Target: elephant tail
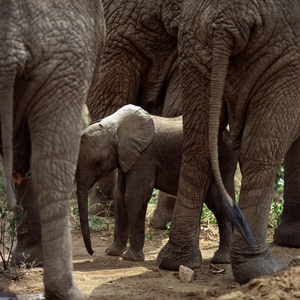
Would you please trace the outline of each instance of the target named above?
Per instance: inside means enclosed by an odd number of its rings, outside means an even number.
[[[228,72],[229,60],[232,52],[233,42],[231,37],[225,38],[222,30],[218,30],[214,32],[213,45],[213,54],[212,63],[211,84],[210,106],[209,125],[209,148],[213,173],[220,193],[223,199],[225,208],[231,221],[240,232],[243,237],[250,246],[254,245],[254,239],[250,229],[242,213],[236,203],[230,196],[226,190],[223,183],[220,171],[219,162],[218,142],[220,127],[220,120],[225,84]]]
[[[3,164],[5,175],[5,186],[8,206],[9,210],[14,210],[16,203],[16,198],[12,186],[13,164],[13,113],[14,91],[14,85],[16,74],[14,71],[8,72],[5,67],[1,66],[0,75],[0,108],[1,130],[1,144],[3,159]]]

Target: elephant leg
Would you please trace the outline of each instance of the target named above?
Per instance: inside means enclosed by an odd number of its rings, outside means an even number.
[[[144,257],[143,250],[145,238],[145,221],[147,206],[152,194],[155,180],[155,171],[149,167],[144,165],[140,167],[136,165],[134,168],[134,171],[127,175],[126,182],[126,194],[125,198],[128,217],[129,227],[129,240],[130,246],[128,250],[122,254],[122,258],[126,260],[138,261],[139,262],[144,261]],[[137,173],[139,176],[137,180]]]
[[[40,101],[32,110],[28,119],[28,124],[30,129],[31,143],[31,164],[30,168],[32,173],[31,177],[40,213],[44,271],[43,279],[44,277],[45,295],[46,299],[85,299],[76,284],[73,276],[72,249],[69,212],[70,214],[70,202],[74,181],[80,142],[80,123],[73,120],[81,120],[81,103],[68,105],[68,95],[73,95],[74,87],[70,87],[65,85],[63,89],[64,93],[62,94],[60,89],[57,89],[50,94],[52,98],[47,98],[47,114],[45,111],[45,101]],[[84,100],[84,94],[79,98]],[[59,100],[63,101],[62,105]]]
[[[183,145],[183,154],[178,192],[176,201],[173,213],[169,236],[169,240],[159,253],[157,259],[161,268],[172,270],[178,270],[180,265],[184,265],[193,268],[199,268],[202,262],[202,258],[199,246],[200,220],[202,209],[203,201],[210,182],[210,167],[209,159],[203,161],[204,156],[197,150],[197,137],[194,137],[196,141],[191,144]],[[196,134],[197,130],[188,132],[186,141],[191,141],[194,139],[189,136]]]
[[[114,210],[114,203],[113,201],[114,197],[114,193],[117,180],[117,176],[118,172],[115,170],[107,176],[101,179],[94,185],[92,189],[92,193],[90,199],[90,204],[89,215],[96,215],[104,217],[112,215]]]
[[[232,224],[229,219],[222,201],[221,202],[221,197],[214,182],[213,181],[209,188],[206,196],[205,203],[207,206],[213,213],[217,220],[219,231],[220,240],[218,250],[214,254],[213,258],[211,260],[212,263],[231,263],[230,254],[230,248],[232,233]]]
[[[300,248],[300,138],[298,138],[293,144],[285,156],[284,165],[284,205],[282,217],[282,221],[278,228],[275,230],[274,237],[274,243],[284,246]]]
[[[216,185],[215,180],[212,180],[205,199],[206,206],[214,213],[219,227],[219,231],[220,241],[218,250],[215,252],[213,257],[211,261],[213,263],[231,263],[230,254],[230,247],[232,235],[232,224],[225,210],[221,196],[218,190]],[[219,163],[222,179],[225,187],[228,192],[233,199],[235,199],[234,177],[236,169],[237,164],[239,159],[239,152],[231,149],[228,145],[228,132],[224,130],[222,138],[219,143]]]
[[[202,258],[199,246],[200,218],[204,201],[211,179],[212,172],[210,162],[208,142],[208,121],[209,104],[206,100],[210,93],[209,87],[203,79],[201,72],[195,67],[193,59],[189,58],[193,56],[193,47],[189,33],[193,29],[188,27],[180,28],[178,35],[181,42],[178,48],[179,58],[182,63],[180,68],[182,99],[183,123],[183,134],[182,159],[178,190],[176,202],[173,213],[169,236],[169,240],[159,253],[157,259],[160,267],[172,270],[178,270],[180,265],[184,265],[193,268],[197,268],[201,266]],[[199,91],[203,92],[199,98]]]
[[[276,165],[271,165],[267,166],[261,162],[253,163],[255,159],[253,156],[252,164],[250,160],[253,155],[249,155],[246,162],[243,158],[241,163],[243,178],[240,196],[239,205],[253,235],[256,243],[251,247],[246,244],[244,240],[234,227],[230,253],[233,273],[236,281],[240,283],[246,283],[251,279],[263,275],[268,275],[286,268],[285,263],[271,252],[266,241],[267,233],[267,222],[270,210],[272,191],[273,193],[273,186],[276,174],[274,170],[278,168],[280,164],[280,160],[278,160]]]
[[[281,163],[281,161],[293,141],[297,138],[299,130],[299,105],[291,105],[283,100],[295,90],[296,84],[288,89],[284,89],[285,78],[279,78],[281,90],[276,92],[276,97],[268,98],[265,90],[263,99],[258,99],[259,103],[265,106],[255,105],[255,97],[248,110],[247,121],[243,132],[241,148],[241,161],[242,182],[239,205],[250,228],[254,237],[255,243],[252,247],[248,246],[239,233],[234,229],[231,247],[231,252],[232,268],[234,276],[237,282],[244,283],[253,278],[263,275],[268,275],[286,268],[285,263],[271,252],[266,241],[267,233],[268,220],[276,175]],[[297,103],[298,95],[293,95],[293,100]],[[283,126],[284,115],[288,117],[285,121]],[[258,120],[258,116],[262,116]]]
[[[22,208],[17,208],[15,214],[20,218],[21,222],[17,230],[17,244],[13,252],[12,261],[17,264],[24,262],[27,264],[32,264],[35,266],[42,266],[43,262],[42,252],[41,231],[40,216],[37,204],[37,200],[33,189],[31,179],[26,177],[21,183],[16,185],[16,189],[18,201]]]
[[[150,224],[160,229],[166,229],[166,226],[172,219],[173,212],[176,200],[176,197],[174,196],[160,191],[158,195],[158,200],[156,209],[154,211],[150,217]]]
[[[107,248],[105,252],[109,255],[116,256],[121,256],[124,251],[125,251],[128,238],[128,223],[127,208],[125,202],[125,191],[126,179],[124,173],[120,171],[118,175],[117,183],[117,187],[115,195],[115,203],[114,207],[115,219],[114,238],[114,242]]]
[[[32,166],[32,178],[37,197],[41,220],[42,243],[43,253],[45,294],[47,299],[75,299],[80,294],[72,274],[73,269],[72,262],[72,254],[71,237],[69,219],[70,200],[74,177],[76,164],[74,159],[72,165],[68,160],[54,161],[47,155],[40,154],[41,159],[35,159],[33,153]],[[64,172],[64,170],[71,170],[74,172]],[[56,177],[56,181],[52,180]]]

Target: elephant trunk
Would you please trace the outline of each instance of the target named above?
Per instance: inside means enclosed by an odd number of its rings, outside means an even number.
[[[78,205],[80,220],[81,230],[87,252],[91,255],[94,253],[93,248],[92,250],[91,242],[89,226],[88,217],[88,195],[89,187],[90,187],[86,182],[78,181],[77,182],[77,187]]]
[[[254,245],[254,239],[241,211],[225,189],[221,176],[219,164],[218,145],[220,126],[220,120],[225,84],[228,72],[229,60],[233,47],[233,41],[231,36],[224,37],[224,31],[220,30],[214,32],[213,45],[213,57],[212,62],[211,85],[210,107],[209,126],[209,146],[212,168],[218,189],[223,199],[225,207],[231,221],[237,228],[250,246]]]

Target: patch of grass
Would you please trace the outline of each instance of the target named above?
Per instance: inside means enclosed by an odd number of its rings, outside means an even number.
[[[274,195],[272,200],[270,213],[269,218],[269,224],[276,229],[281,223],[282,219],[282,215],[284,203],[283,197],[284,189],[284,168],[283,164],[282,164],[277,174],[274,185]]]
[[[215,225],[216,223],[217,225],[217,221],[214,215],[211,210],[210,211],[205,203],[204,203],[201,216],[201,222],[205,222],[210,223]]]
[[[279,200],[273,199],[271,204],[271,208],[269,218],[269,224],[275,229],[281,224],[282,218],[283,206],[284,202],[283,199]]]

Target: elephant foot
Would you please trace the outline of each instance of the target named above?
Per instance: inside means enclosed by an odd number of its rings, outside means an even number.
[[[231,263],[230,252],[229,254],[229,249],[224,251],[225,250],[218,249],[214,254],[213,258],[211,259],[211,263],[218,263],[227,264]]]
[[[290,224],[284,223],[283,223],[275,230],[274,237],[274,242],[279,245],[284,246],[298,248],[300,248],[300,220],[299,222],[289,223]]]
[[[192,269],[199,268],[202,262],[202,258],[200,250],[198,245],[194,247],[180,246],[175,245],[169,240],[159,253],[157,259],[159,266],[164,269],[171,270],[179,270],[179,266],[182,265],[186,266]]]
[[[85,298],[84,296],[77,286],[75,282],[74,278],[72,279],[73,285],[68,289],[64,289],[55,286],[58,286],[54,283],[53,285],[50,283],[47,284],[47,280],[45,283],[45,299],[49,299],[66,300],[84,300]],[[47,288],[48,286],[52,288]]]
[[[122,243],[117,242],[113,242],[105,251],[106,254],[113,256],[121,256],[125,250],[126,248],[126,242],[125,245]]]
[[[142,250],[138,251],[136,251],[131,248],[130,247],[127,251],[122,254],[122,258],[125,260],[128,260],[137,262],[141,262],[145,260],[145,258]]]
[[[155,209],[151,216],[150,217],[150,224],[159,229],[163,229],[162,230],[166,229],[166,225],[172,220],[172,213],[168,215],[162,213],[156,209]]]
[[[28,267],[39,267],[43,266],[43,262],[42,247],[41,243],[35,244],[37,245],[32,245],[25,247],[22,243],[18,243],[16,247],[13,252],[12,259],[12,263],[19,265],[25,264]]]
[[[286,265],[281,259],[277,257],[268,249],[264,253],[259,255],[253,256],[249,255],[246,257],[241,257],[239,252],[239,258],[237,259],[232,258],[232,269],[235,280],[239,283],[242,284],[246,283],[252,279],[264,275],[270,275],[276,272],[286,269]]]

